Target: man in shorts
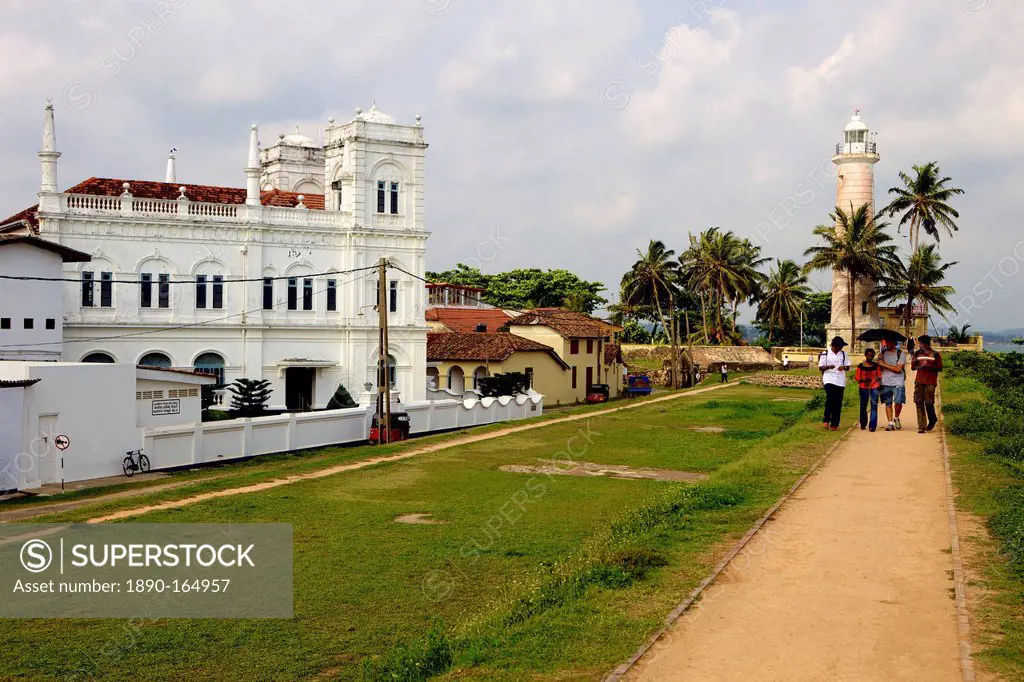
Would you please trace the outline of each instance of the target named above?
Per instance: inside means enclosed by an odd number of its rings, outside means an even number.
[[[903,407],[906,403],[905,371],[906,363],[906,355],[900,348],[898,343],[891,341],[883,341],[882,352],[878,359],[878,363],[882,368],[880,399],[884,405],[888,423],[886,431],[898,430],[902,428],[900,417]]]

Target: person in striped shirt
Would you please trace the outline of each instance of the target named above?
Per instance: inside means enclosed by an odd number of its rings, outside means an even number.
[[[873,433],[877,428],[879,393],[881,388],[882,368],[875,360],[875,350],[869,347],[865,352],[865,361],[859,364],[856,369],[855,378],[859,386],[860,402],[860,420],[861,430],[869,429]]]

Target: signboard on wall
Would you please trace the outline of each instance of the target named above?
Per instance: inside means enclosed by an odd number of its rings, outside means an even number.
[[[166,400],[152,400],[152,416],[176,415],[180,414],[180,399],[170,399]]]

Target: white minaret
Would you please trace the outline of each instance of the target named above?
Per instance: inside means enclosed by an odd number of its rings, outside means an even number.
[[[838,166],[836,206],[849,213],[867,204],[871,216],[875,212],[874,189],[874,166],[880,159],[871,133],[856,109],[844,131],[844,139],[836,147],[836,153],[831,161]],[[834,335],[843,336],[847,343],[854,344],[849,309],[849,285],[847,276],[837,273],[833,275],[831,323],[827,326],[826,345]],[[854,307],[857,333],[882,326],[874,290],[875,282],[861,279],[856,284],[854,295]]]
[[[246,204],[252,206],[259,206],[261,202],[260,175],[261,173],[258,134],[258,127],[255,123],[251,125],[250,134],[248,160],[248,164],[245,169],[245,173],[247,180],[247,187]]]
[[[176,148],[171,148],[167,160],[165,175],[165,183],[176,183],[176,160],[175,156]]]
[[[54,109],[52,102],[48,101],[44,111],[44,124],[41,149],[38,153],[41,165],[41,178],[40,193],[53,193],[58,192],[57,175],[57,161],[61,153],[56,151]]]

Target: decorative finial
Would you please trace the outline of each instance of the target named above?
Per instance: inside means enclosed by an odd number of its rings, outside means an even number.
[[[257,123],[253,122],[251,125],[250,130],[252,131],[256,131],[258,130],[258,126]]]
[[[415,121],[417,125],[420,125],[422,120],[422,116],[418,114],[415,117]]]
[[[362,115],[363,111],[361,107],[357,107],[355,111],[355,113],[357,117]]]
[[[335,123],[335,117],[332,116],[328,118],[328,123],[332,125]]]
[[[186,190],[186,186],[179,186],[179,199],[184,199],[186,198],[185,194]]]
[[[130,189],[130,183],[128,182],[124,182],[123,184],[122,182],[123,191],[121,196],[131,196]]]
[[[854,113],[855,116],[859,116],[860,114],[860,110],[859,108],[855,108]]]
[[[282,140],[285,138],[285,134],[283,133],[279,133],[278,136],[279,139]]]

